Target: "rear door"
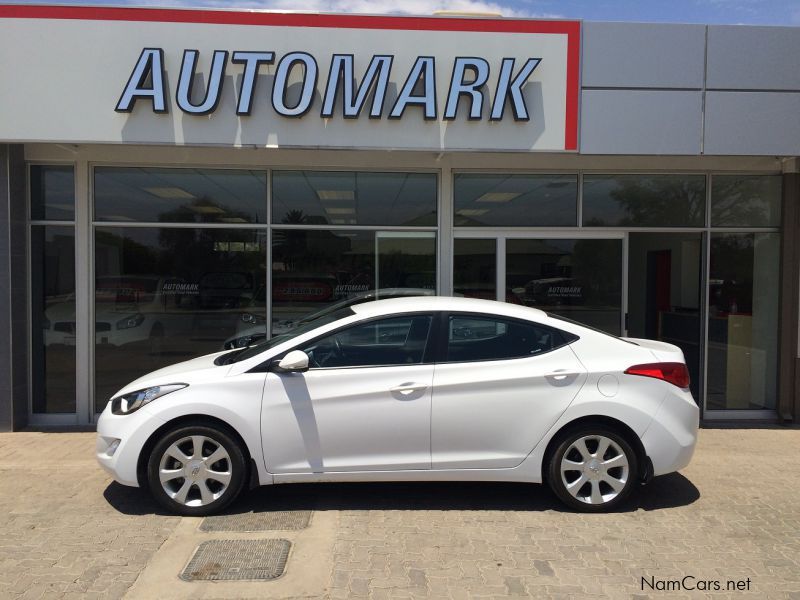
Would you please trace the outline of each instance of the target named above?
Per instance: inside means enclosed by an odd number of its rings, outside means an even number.
[[[572,401],[587,378],[587,372],[568,345],[575,336],[531,322],[486,315],[452,313],[444,316],[440,329],[440,356],[435,369],[431,429],[432,469],[510,468],[519,465]]]

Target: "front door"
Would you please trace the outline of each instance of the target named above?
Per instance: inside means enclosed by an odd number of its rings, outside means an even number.
[[[274,474],[423,469],[430,469],[430,425],[433,365],[429,358],[428,340],[433,318],[431,314],[415,314],[368,321],[335,332],[301,347],[310,357],[310,370],[304,373],[268,373],[264,390],[262,409],[262,442],[267,470]]]

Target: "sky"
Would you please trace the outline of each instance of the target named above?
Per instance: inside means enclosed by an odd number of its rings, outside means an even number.
[[[98,0],[49,0],[33,2],[22,0],[7,2],[0,0],[1,4],[52,4],[189,7],[200,8],[235,8],[275,10],[383,14],[408,14],[427,15],[439,10],[499,13],[508,17],[559,18],[580,19],[596,21],[628,21],[727,24],[800,25],[800,0]]]

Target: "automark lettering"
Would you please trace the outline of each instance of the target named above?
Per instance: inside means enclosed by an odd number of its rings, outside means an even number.
[[[357,80],[354,54],[332,54],[327,73],[321,75],[317,59],[309,53],[298,51],[278,57],[271,51],[234,51],[216,50],[212,53],[204,90],[193,90],[201,54],[198,50],[186,49],[183,54],[174,100],[182,112],[192,115],[206,115],[217,111],[229,64],[241,65],[242,72],[237,92],[236,115],[249,116],[258,97],[269,97],[274,111],[282,117],[294,118],[304,116],[314,106],[318,80],[324,83],[319,116],[325,119],[335,115],[337,104],[344,118],[355,119],[361,115],[371,94],[368,110],[369,119],[401,119],[409,108],[419,108],[425,120],[437,120],[439,116],[436,76],[436,57],[419,55],[406,73],[396,71],[393,55],[372,55],[362,79]],[[523,93],[523,88],[541,62],[542,58],[503,58],[497,68],[497,82],[492,93],[487,89],[492,67],[487,60],[479,57],[456,57],[452,62],[450,79],[442,119],[456,120],[460,107],[464,106],[467,120],[481,120],[485,103],[490,106],[488,118],[491,122],[504,119],[505,107],[510,104],[514,121],[530,121],[530,115]],[[136,62],[115,108],[120,113],[132,112],[138,100],[149,102],[154,113],[168,113],[164,51],[160,48],[144,48]],[[259,70],[270,64],[276,64],[271,91],[258,93],[257,85]],[[393,103],[387,107],[386,93],[391,81],[396,81],[399,92]],[[299,92],[297,99],[289,100],[290,82],[299,78]]]

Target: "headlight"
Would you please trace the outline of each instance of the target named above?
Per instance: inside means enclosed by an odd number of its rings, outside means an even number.
[[[246,347],[250,344],[251,338],[250,336],[244,336],[225,342],[224,347],[225,350],[229,350],[238,349]]]
[[[245,323],[251,324],[255,324],[264,323],[266,319],[262,316],[254,314],[248,313],[243,313],[240,317],[241,321]]]
[[[116,323],[116,328],[119,330],[137,327],[141,325],[144,320],[144,316],[141,314],[136,314],[124,318],[120,320]]]
[[[225,342],[224,347],[225,350],[230,350],[244,348],[264,340],[266,338],[266,334],[253,334],[236,338]]]
[[[127,415],[137,410],[146,404],[160,397],[183,388],[188,387],[188,384],[167,384],[169,385],[156,386],[132,392],[115,397],[111,401],[111,410],[114,415]]]

